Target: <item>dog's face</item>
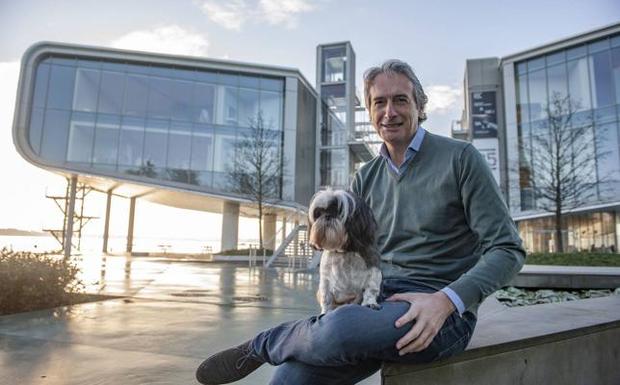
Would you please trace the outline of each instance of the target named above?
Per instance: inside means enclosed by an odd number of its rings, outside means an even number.
[[[317,192],[312,200],[309,209],[310,235],[309,244],[316,249],[342,252],[347,251],[354,251],[358,252],[362,249],[367,249],[369,245],[374,244],[376,225],[374,218],[370,209],[362,200],[351,193],[343,190],[328,190]]]

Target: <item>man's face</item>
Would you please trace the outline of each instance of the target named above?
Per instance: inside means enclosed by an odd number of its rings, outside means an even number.
[[[413,137],[417,129],[419,113],[418,108],[413,98],[413,85],[407,77],[401,74],[386,74],[382,73],[376,77],[373,84],[370,89],[370,101],[369,112],[371,121],[380,136],[388,145],[401,148],[408,145]]]

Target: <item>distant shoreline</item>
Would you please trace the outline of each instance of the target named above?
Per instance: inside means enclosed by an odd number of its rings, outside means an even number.
[[[36,237],[50,236],[50,234],[45,232],[30,231],[26,230],[22,230],[11,228],[7,228],[9,229],[0,229],[0,236],[38,236]]]

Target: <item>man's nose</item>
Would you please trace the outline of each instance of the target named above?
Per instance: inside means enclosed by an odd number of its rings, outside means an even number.
[[[385,114],[386,118],[390,119],[396,116],[397,115],[394,104],[390,101],[388,101],[386,105]]]

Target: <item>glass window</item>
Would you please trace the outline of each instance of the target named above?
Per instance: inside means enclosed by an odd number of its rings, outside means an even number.
[[[124,117],[122,121],[119,144],[118,164],[126,166],[141,166],[142,162],[144,131],[145,122],[144,119],[140,118]]]
[[[239,126],[246,127],[250,127],[255,125],[257,121],[258,117],[259,109],[259,94],[258,90],[246,89],[240,89],[238,97],[239,121]]]
[[[323,50],[323,82],[338,82],[346,80],[346,47],[344,46],[337,47],[325,48]]]
[[[531,121],[534,121],[546,118],[544,113],[547,103],[546,78],[545,69],[529,73],[528,86],[529,84],[530,115]]]
[[[148,116],[156,118],[169,119],[172,111],[172,104],[174,82],[172,80],[163,78],[154,77],[150,79],[150,83],[148,101]]]
[[[567,62],[567,70],[569,90],[570,99],[574,110],[577,111],[589,110],[591,108],[589,83],[588,76],[588,66],[587,59],[584,57],[580,59]]]
[[[279,79],[267,78],[261,78],[260,81],[260,88],[263,90],[267,90],[281,92],[283,91],[283,87],[284,83],[283,80]]]
[[[182,81],[179,80],[174,82],[174,95],[172,101],[172,119],[186,121],[192,121],[193,90],[194,82]]]
[[[218,107],[216,115],[216,123],[223,125],[230,125],[237,126],[238,118],[237,88],[219,86],[217,87],[218,101]]]
[[[71,67],[53,65],[51,69],[47,102],[48,100],[47,107],[49,108],[70,110],[72,106],[75,75],[75,67]]]
[[[217,82],[218,84],[227,85],[231,86],[238,87],[239,83],[239,76],[225,73],[218,73],[217,78]]]
[[[33,103],[35,107],[44,107],[46,102],[46,96],[48,84],[49,77],[50,65],[46,64],[40,64],[37,69],[36,76]]]
[[[147,73],[144,66],[137,66],[127,65],[123,63],[107,61],[103,61],[101,64],[101,67],[103,70],[116,72],[123,73],[127,71],[132,67],[141,67],[143,70],[139,73]]]
[[[552,66],[547,68],[548,85],[549,100],[551,101],[557,98],[560,100],[566,99],[568,95],[567,86],[567,80],[566,67],[564,63]]]
[[[598,138],[597,145],[597,168],[599,181],[603,182],[599,187],[602,196],[606,198],[611,198],[620,194],[620,160],[618,134],[616,122],[600,125],[596,127],[596,134]]]
[[[185,170],[190,168],[191,141],[192,137],[192,128],[191,123],[177,122],[172,122],[170,129],[168,140],[168,152],[167,167],[171,169],[183,169]]]
[[[567,55],[567,60],[575,59],[586,56],[587,52],[587,48],[586,44],[581,46],[575,47],[570,49],[566,51]]]
[[[529,107],[527,87],[528,77],[527,79],[527,74],[516,75],[517,103],[517,118],[519,125],[529,121]]]
[[[143,165],[148,165],[150,164],[157,168],[162,168],[166,166],[166,160],[168,129],[168,121],[164,120],[148,119],[146,124],[144,142],[144,152]]]
[[[29,142],[30,146],[35,154],[39,154],[40,148],[42,130],[43,118],[43,109],[39,108],[34,108],[32,112],[30,120],[29,135]]]
[[[559,52],[550,54],[546,56],[546,60],[547,66],[550,66],[556,64],[563,63],[565,60],[566,51],[561,51]]]
[[[123,98],[125,82],[125,74],[114,72],[103,71],[101,75],[101,87],[98,104],[98,112],[102,113],[117,114],[121,114],[121,107],[123,103]]]
[[[213,84],[217,83],[217,73],[213,72],[205,71],[197,71],[195,75],[195,79],[200,82],[209,83],[213,83]]]
[[[235,136],[226,132],[218,131],[215,136],[214,161],[214,171],[224,173],[228,172],[233,165],[234,161],[235,147],[236,143]]]
[[[614,47],[620,47],[620,35],[616,35],[611,38],[611,46]]]
[[[611,49],[611,61],[612,59],[611,69],[613,77],[613,81],[616,100],[616,104],[620,104],[620,47]]]
[[[345,84],[336,84],[334,85],[325,85],[321,86],[321,95],[323,99],[327,102],[329,106],[343,106],[347,104],[345,99],[346,93]]]
[[[593,42],[588,45],[588,50],[591,54],[597,52],[608,50],[610,48],[609,43],[609,39],[605,39]]]
[[[196,77],[196,72],[193,70],[187,69],[175,69],[173,70],[174,78],[178,79],[182,79],[191,81],[195,79]]]
[[[282,130],[282,121],[283,97],[281,93],[265,91],[261,91],[260,96],[260,110],[265,126],[270,129],[277,130]]]
[[[204,125],[195,125],[192,133],[191,150],[191,169],[201,171],[211,171],[213,168],[213,139],[214,135],[213,130],[210,126]]]
[[[148,95],[148,79],[146,76],[138,75],[130,75],[127,76],[124,106],[124,113],[128,115],[139,116],[146,116],[146,106]]]
[[[78,111],[91,112],[96,112],[97,108],[97,101],[99,90],[100,72],[97,70],[78,68],[76,73],[75,94],[73,109]]]
[[[532,59],[528,61],[528,69],[529,71],[533,71],[538,70],[545,67],[545,57],[540,57],[538,58]]]
[[[69,123],[70,115],[70,111],[54,110],[48,109],[45,114],[41,147],[41,158],[61,163],[65,161],[67,145]]]
[[[74,112],[71,118],[71,121],[69,135],[69,146],[67,154],[67,161],[78,163],[91,163],[94,134],[95,118],[95,114],[91,113]]]
[[[96,70],[101,69],[101,62],[92,60],[88,60],[78,59],[76,64],[78,68],[83,68],[98,69]]]
[[[613,94],[613,88],[614,86],[610,63],[610,51],[601,51],[590,56],[590,82],[593,98],[593,108],[602,107],[614,104],[615,98]]]
[[[259,88],[259,78],[250,76],[245,76],[241,75],[240,77],[239,75],[239,86],[245,88],[252,88],[256,89]]]
[[[520,63],[516,63],[515,68],[516,72],[518,75],[522,75],[526,73],[527,71],[527,62],[518,62]]]
[[[194,89],[194,96],[193,100],[194,104],[193,111],[194,109],[194,121],[202,123],[214,123],[215,88],[214,85],[202,83],[196,83]]]
[[[120,117],[115,115],[109,115],[99,114],[97,118],[95,129],[95,141],[93,159],[93,164],[98,164],[115,165],[117,161],[120,124]]]
[[[347,188],[348,183],[348,174],[346,170],[348,169],[346,162],[346,149],[327,149],[325,150],[321,150],[320,157],[320,163],[321,183],[324,185]]]

